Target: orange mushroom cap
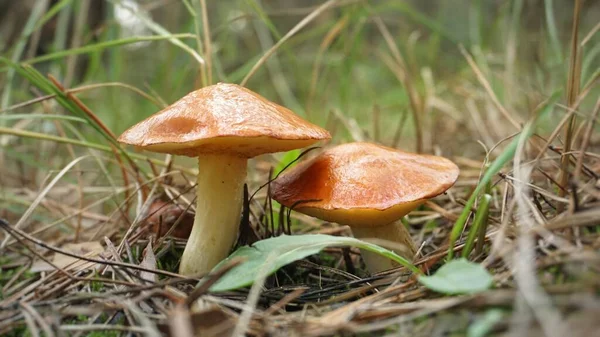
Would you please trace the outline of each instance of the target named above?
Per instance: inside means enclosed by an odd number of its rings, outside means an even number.
[[[194,157],[204,154],[227,153],[248,158],[261,154],[284,151],[309,146],[317,141],[331,138],[330,134],[325,130],[300,118],[287,108],[271,102],[250,90],[235,84],[218,83],[192,92],[171,105],[125,131],[119,138],[120,142],[136,146],[150,151],[183,155]]]
[[[328,149],[312,159],[301,163],[283,174],[271,183],[271,192],[274,199],[286,206],[303,213],[325,220],[353,226],[379,226],[388,224],[399,219],[428,199],[443,193],[456,182],[459,172],[458,167],[451,161],[442,157],[409,153],[386,147],[369,143],[348,143]]]

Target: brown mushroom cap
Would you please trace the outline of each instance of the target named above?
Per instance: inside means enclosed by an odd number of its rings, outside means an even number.
[[[286,108],[269,101],[255,92],[234,84],[219,83],[190,93],[168,107],[126,130],[119,138],[120,142],[136,146],[150,151],[177,154],[195,157],[202,154],[227,153],[249,158],[260,154],[284,151],[308,146],[319,140],[330,139],[330,134],[325,130],[302,119]]]
[[[328,149],[316,157],[300,164],[284,173],[270,185],[273,198],[284,205],[298,211],[324,220],[353,226],[378,226],[385,225],[397,220],[428,199],[444,192],[454,184],[459,174],[459,169],[454,163],[445,158],[428,155],[413,154],[369,143],[348,143]]]

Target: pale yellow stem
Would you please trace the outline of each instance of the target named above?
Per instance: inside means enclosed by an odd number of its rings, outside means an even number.
[[[414,243],[409,233],[400,220],[387,225],[371,227],[351,226],[353,234],[357,239],[374,239],[372,242],[393,251],[397,254],[411,261],[413,260],[416,250]],[[396,262],[372,252],[361,250],[361,254],[370,273],[375,273],[394,268],[399,266]]]
[[[194,224],[180,263],[179,273],[186,276],[200,276],[208,273],[221,261],[227,257],[237,237],[243,201],[243,187],[247,170],[247,159],[223,154],[203,155],[199,157],[199,173],[197,179],[197,204]]]

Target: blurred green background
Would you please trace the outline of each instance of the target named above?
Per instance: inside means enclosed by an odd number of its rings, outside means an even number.
[[[282,44],[245,85],[266,97],[288,107],[314,122],[329,127],[337,140],[369,139],[411,150],[416,149],[414,116],[420,119],[423,151],[469,156],[480,155],[483,150],[475,141],[479,140],[489,147],[516,131],[497,109],[459,49],[460,44],[468,51],[503,106],[521,123],[526,121],[533,108],[556,90],[566,87],[574,1],[560,0],[342,1],[319,1],[297,0],[268,1],[248,0],[206,1],[209,31],[206,35],[200,0],[21,0],[1,0],[0,5],[0,49],[3,56],[14,61],[34,64],[41,73],[50,73],[69,88],[93,84],[120,82],[140,89],[158,101],[153,102],[121,86],[103,86],[77,94],[117,135],[124,129],[207,82],[193,53],[207,60],[206,40],[209,36],[212,82],[241,82],[261,56],[307,16],[320,13],[302,29]],[[600,22],[600,1],[585,1],[579,27],[579,42],[587,38],[581,50],[581,87],[597,79],[600,62],[600,34],[590,33]],[[40,94],[28,88],[20,76],[3,67],[0,77],[2,88],[2,110]],[[164,36],[171,34],[191,34],[171,42],[165,39],[144,41],[143,36]],[[592,92],[581,106],[582,110],[591,107],[600,91],[593,85]],[[559,109],[544,123],[550,131],[565,109]],[[33,105],[9,113],[31,113],[44,107]]]

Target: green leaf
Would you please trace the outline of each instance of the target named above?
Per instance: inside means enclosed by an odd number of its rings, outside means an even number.
[[[418,281],[428,288],[435,291],[446,294],[468,294],[480,292],[489,289],[492,284],[493,280],[491,275],[485,268],[478,264],[470,262],[463,258],[453,260],[443,266],[432,276],[419,276]]]
[[[467,337],[483,337],[487,336],[492,329],[497,323],[501,321],[504,315],[503,311],[499,309],[490,309],[482,317],[477,319],[474,323],[469,326],[467,330]]]
[[[213,270],[217,270],[233,259],[240,258],[246,260],[231,270],[216,282],[210,289],[213,292],[232,290],[251,285],[262,271],[269,275],[286,265],[290,263],[318,253],[323,249],[327,247],[351,246],[370,251],[391,259],[417,273],[421,272],[407,260],[391,251],[370,243],[349,237],[341,237],[319,234],[291,235],[284,235],[259,241],[250,246],[245,246],[240,248],[216,266]],[[266,261],[269,265],[265,266]]]

